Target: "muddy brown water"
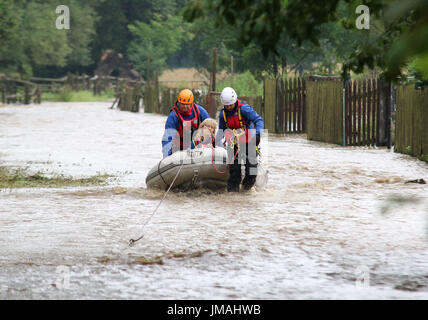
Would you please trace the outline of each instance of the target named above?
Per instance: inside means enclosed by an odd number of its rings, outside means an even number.
[[[269,182],[265,190],[236,194],[199,190],[192,193],[170,192],[144,230],[145,237],[132,248],[127,247],[128,240],[140,236],[143,226],[164,195],[162,191],[146,189],[145,178],[148,171],[160,160],[162,134],[166,117],[152,114],[122,112],[108,109],[111,103],[44,103],[40,105],[0,107],[0,163],[7,166],[26,167],[30,170],[84,177],[100,174],[113,174],[107,186],[71,188],[0,190],[0,299],[428,299],[428,206],[427,185],[404,183],[409,180],[428,177],[428,165],[415,159],[380,148],[350,148],[309,141],[302,135],[265,135],[262,141],[263,165],[269,172]],[[414,200],[401,203],[393,202],[398,198]]]

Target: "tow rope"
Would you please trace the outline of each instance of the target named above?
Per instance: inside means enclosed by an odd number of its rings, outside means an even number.
[[[184,159],[183,158],[183,163],[182,163],[173,180],[166,192],[165,192],[163,197],[153,212],[142,227],[142,231],[141,236],[136,239],[130,239],[129,242],[129,247],[130,247],[134,246],[136,242],[137,242],[143,238],[145,234],[144,233],[144,229],[146,226],[150,221],[162,203],[166,196],[169,192],[174,184],[174,183],[178,176],[185,163],[185,159],[187,158],[188,153],[186,153],[186,155]],[[163,179],[163,178],[161,179],[165,182]]]

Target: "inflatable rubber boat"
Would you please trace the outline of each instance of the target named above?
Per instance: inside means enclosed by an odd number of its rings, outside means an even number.
[[[199,148],[188,150],[178,151],[163,159],[148,172],[146,179],[147,188],[154,188],[167,189],[175,179],[172,189],[186,189],[197,188],[220,189],[226,187],[229,174],[227,160],[227,153],[226,149],[219,147],[213,148]],[[261,188],[265,186],[267,182],[267,173],[259,165],[259,170],[256,183],[256,187]]]

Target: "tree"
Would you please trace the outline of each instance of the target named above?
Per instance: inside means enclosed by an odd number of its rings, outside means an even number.
[[[13,22],[11,26],[5,26],[6,30],[13,32],[14,36],[7,46],[1,46],[0,55],[1,64],[6,72],[17,72],[27,76],[32,75],[34,66],[41,66],[54,65],[65,66],[67,56],[71,51],[68,45],[67,38],[67,33],[62,30],[58,30],[54,27],[56,19],[55,7],[48,3],[42,3],[22,1],[17,1],[8,7],[13,11]]]
[[[128,26],[137,22],[149,23],[153,20],[155,15],[172,15],[175,11],[175,1],[165,0],[98,0],[94,2],[93,6],[99,18],[96,24],[96,32],[97,36],[94,42],[92,56],[95,61],[99,60],[106,50],[111,49],[123,54],[127,53],[128,46],[134,39],[133,35]]]
[[[68,44],[71,50],[70,54],[67,57],[67,65],[88,66],[94,62],[91,56],[91,44],[95,37],[95,24],[98,19],[92,6],[83,1],[79,3],[70,0],[61,2],[70,6],[71,16],[71,28],[68,33]]]
[[[0,0],[0,72],[3,71],[7,72],[11,71],[10,63],[17,57],[13,53],[12,48],[16,45],[14,45],[19,39],[18,33],[20,20],[21,20],[21,13],[18,8],[15,4],[9,1],[5,0]]]
[[[178,16],[168,16],[154,15],[154,19],[149,22],[151,23],[137,22],[128,27],[134,39],[130,44],[130,47],[128,52],[130,60],[141,74],[147,79],[152,77],[155,71],[159,72],[166,67],[166,61],[169,56],[180,48],[182,41],[187,34],[187,39],[191,39],[192,35],[186,32],[186,27],[183,23],[182,18]]]
[[[268,57],[271,52],[279,57],[278,44],[284,33],[300,45],[306,40],[319,47],[322,34],[322,26],[327,23],[339,21],[338,11],[340,0],[307,0],[303,1],[293,0],[284,1],[276,0],[210,0],[204,1],[192,0],[187,6],[183,14],[186,21],[193,21],[205,16],[209,13],[214,12],[217,26],[231,25],[239,31],[239,42],[246,46],[253,42],[260,47],[264,56]],[[424,13],[428,8],[428,0],[399,1],[377,0],[368,0],[364,2],[370,9],[370,14],[380,22],[381,28],[377,34],[371,32],[369,40],[364,43],[357,42],[352,53],[347,57],[343,67],[343,77],[351,70],[358,73],[363,72],[365,67],[373,68],[377,66],[384,70],[388,79],[395,80],[397,76],[401,74],[403,66],[411,59],[428,53],[428,44],[426,38],[428,28]],[[342,25],[350,30],[355,28],[355,14],[342,20]],[[362,2],[355,0],[344,0],[348,7],[354,10]]]
[[[90,44],[94,35],[94,26],[95,16],[92,8],[81,1],[66,0],[61,3],[70,6],[71,30],[59,30],[54,26],[58,16],[55,10],[58,4],[56,1],[50,0],[39,2],[20,0],[12,2],[0,0],[1,27],[0,35],[2,44],[0,48],[0,70],[7,72],[16,72],[29,77],[36,71],[44,75],[49,68],[64,68],[68,65],[86,66],[92,63],[90,56]]]

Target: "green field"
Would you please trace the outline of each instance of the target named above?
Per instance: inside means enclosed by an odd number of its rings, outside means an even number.
[[[111,90],[106,91],[101,95],[94,95],[92,91],[86,90],[78,91],[74,91],[64,88],[60,92],[54,93],[49,92],[43,93],[42,97],[42,101],[59,102],[88,102],[105,101],[110,100],[114,98],[114,92]]]
[[[92,177],[76,179],[59,174],[55,174],[48,177],[41,172],[37,172],[33,174],[28,173],[26,169],[12,169],[5,167],[0,167],[0,189],[30,188],[55,188],[68,187],[91,186],[99,186],[107,184],[107,179],[112,177],[106,174],[102,175],[100,174]]]

